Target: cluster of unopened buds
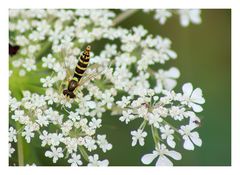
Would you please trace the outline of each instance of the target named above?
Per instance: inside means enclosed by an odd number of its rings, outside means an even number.
[[[200,120],[197,114],[203,110],[201,106],[205,101],[200,88],[194,89],[191,83],[187,83],[182,86],[182,93],[177,93],[172,90],[177,84],[176,80],[180,75],[179,69],[173,67],[167,70],[156,69],[156,65],[159,67],[170,59],[176,59],[177,55],[171,48],[171,41],[167,38],[152,35],[141,25],[127,29],[120,27],[115,27],[123,20],[117,15],[134,13],[138,10],[124,10],[117,12],[110,10],[9,10],[10,20],[9,25],[10,41],[20,47],[17,54],[10,57],[10,89],[9,112],[10,116],[9,139],[9,158],[15,153],[15,144],[19,150],[18,140],[24,138],[27,143],[32,143],[33,139],[40,140],[41,145],[45,150],[45,157],[51,158],[53,163],[57,163],[59,159],[65,159],[72,166],[86,165],[91,166],[106,166],[112,164],[106,159],[102,159],[95,151],[101,150],[104,154],[115,147],[107,141],[107,134],[98,134],[98,129],[102,127],[102,118],[108,110],[114,115],[119,116],[119,120],[127,124],[134,120],[142,120],[141,126],[131,131],[132,139],[132,146],[144,146],[146,138],[152,139],[155,149],[150,153],[143,155],[141,159],[143,164],[150,164],[157,157],[156,165],[172,165],[170,158],[177,160],[182,158],[181,154],[174,150],[179,143],[187,150],[193,150],[195,146],[201,146],[202,142],[196,129],[200,124]],[[70,98],[63,94],[63,90],[67,88],[69,82],[73,77],[74,71],[78,63],[79,57],[90,43],[92,46],[89,64],[80,83],[82,84],[74,91],[76,98]],[[179,15],[182,26],[187,26],[191,22],[197,24],[201,23],[200,10],[144,10],[145,13],[153,13],[155,19],[159,20],[160,24],[164,24],[168,18],[174,15]],[[94,53],[94,42],[102,39],[107,41],[101,51]],[[22,81],[26,83],[16,88],[11,82]],[[17,151],[20,156],[21,150]],[[109,44],[115,42],[119,44]]]

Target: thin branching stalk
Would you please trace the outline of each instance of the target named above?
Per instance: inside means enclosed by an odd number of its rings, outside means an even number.
[[[125,11],[117,16],[113,21],[112,26],[116,26],[117,25],[134,14],[139,10],[137,9],[133,9]]]
[[[17,138],[18,142],[17,140],[17,146],[18,158],[18,162],[19,166],[24,166],[24,159],[23,148],[23,144],[22,140],[21,133],[18,133]],[[20,127],[18,123],[17,126],[18,127]]]

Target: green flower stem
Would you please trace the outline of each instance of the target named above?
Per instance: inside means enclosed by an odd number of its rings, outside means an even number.
[[[157,146],[160,140],[157,129],[155,127],[151,125],[152,136],[155,144]]]
[[[20,133],[18,133],[17,136],[17,145],[18,159],[18,165],[20,166],[24,166],[24,158],[23,147],[23,143],[22,138]],[[20,124],[18,123],[16,123],[16,126],[17,130],[20,129]]]
[[[175,127],[165,120],[163,120],[163,124],[164,123],[168,125],[177,133],[179,133],[179,130]]]
[[[82,145],[81,147],[80,145],[79,150],[81,153],[81,154],[83,157],[87,162],[89,161],[87,152],[86,151],[84,147]]]
[[[140,130],[144,130],[145,127],[147,122],[145,119],[140,126],[139,128]]]
[[[112,26],[116,26],[117,25],[126,19],[131,16],[139,10],[137,9],[133,9],[125,11],[117,16],[113,21]]]

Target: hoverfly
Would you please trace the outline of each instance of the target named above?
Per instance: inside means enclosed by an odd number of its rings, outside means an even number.
[[[87,46],[85,50],[80,57],[80,58],[75,69],[74,73],[73,78],[69,81],[67,89],[65,89],[63,90],[63,94],[71,98],[75,98],[77,96],[74,94],[74,90],[81,84],[79,83],[84,74],[85,70],[86,70],[89,63],[90,55],[91,46]]]

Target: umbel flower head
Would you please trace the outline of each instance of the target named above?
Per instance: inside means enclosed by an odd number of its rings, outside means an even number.
[[[143,164],[150,164],[158,157],[156,165],[173,165],[169,158],[177,160],[182,158],[181,154],[174,150],[177,144],[181,145],[187,150],[192,150],[197,146],[201,146],[202,142],[196,130],[198,125],[195,121],[201,122],[196,114],[204,109],[200,106],[205,102],[200,88],[194,89],[192,83],[187,83],[182,86],[182,92],[178,93],[173,91],[181,72],[174,66],[166,70],[160,68],[167,61],[177,58],[177,54],[171,48],[171,40],[158,35],[153,37],[141,24],[128,29],[117,26],[122,20],[137,12],[139,10],[123,10],[119,11],[109,10],[40,10],[9,10],[9,23],[10,43],[20,47],[16,54],[10,57],[10,79],[9,106],[10,110],[9,145],[9,158],[19,147],[13,149],[13,145],[19,145],[18,139],[23,139],[31,145],[33,139],[38,139],[45,152],[44,156],[51,159],[54,164],[64,158],[67,164],[73,166],[87,165],[92,166],[106,166],[112,164],[108,160],[100,157],[99,151],[106,152],[114,149],[114,145],[108,142],[107,137],[108,133],[100,134],[98,129],[102,127],[102,118],[108,110],[113,115],[117,115],[121,121],[127,124],[137,119],[142,122],[139,128],[133,128],[131,132],[132,138],[131,146],[144,146],[146,137],[152,140],[154,150],[141,158]],[[167,19],[174,15],[179,15],[181,25],[186,26],[191,22],[195,24],[201,23],[200,10],[143,10],[147,13],[153,13],[155,18],[163,25]],[[92,45],[89,64],[80,81],[78,87],[74,90],[75,98],[69,98],[63,94],[63,90],[67,88],[69,81],[73,79],[74,72],[80,56],[88,45]],[[95,42],[102,40],[105,45],[101,45],[101,51],[94,51]],[[22,155],[20,149],[18,154]]]

